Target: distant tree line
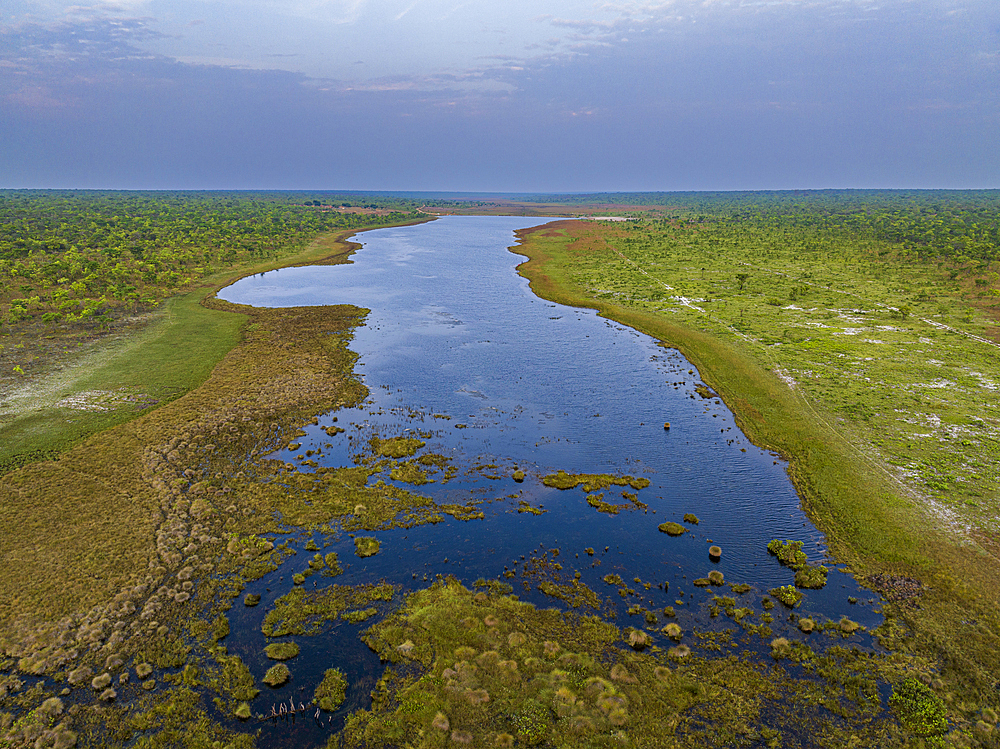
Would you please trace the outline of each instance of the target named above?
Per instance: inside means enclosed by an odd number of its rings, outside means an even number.
[[[302,193],[50,191],[0,191],[0,323],[12,324],[37,319],[50,323],[108,319],[113,312],[151,306],[192,281],[220,269],[286,254],[322,232],[394,223],[419,216],[413,200],[365,199],[367,203],[391,212],[380,216],[305,209]]]

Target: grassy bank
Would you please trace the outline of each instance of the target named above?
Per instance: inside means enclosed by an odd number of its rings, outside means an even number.
[[[758,311],[749,297],[729,304],[735,319],[722,319],[691,287],[711,271],[724,272],[735,293],[742,267],[719,268],[718,253],[697,258],[685,240],[686,261],[635,262],[640,253],[620,253],[621,238],[634,230],[565,221],[522,232],[518,251],[531,259],[519,267],[539,296],[568,305],[589,307],[675,347],[697,366],[702,379],[726,400],[746,434],[759,446],[776,450],[789,459],[789,471],[810,517],[827,534],[833,553],[877,590],[887,594],[888,643],[926,658],[948,676],[946,688],[969,697],[971,703],[995,699],[994,686],[1000,674],[994,655],[1000,651],[1000,576],[988,546],[977,544],[975,538],[990,539],[984,525],[966,533],[921,493],[912,489],[870,446],[861,423],[779,377],[783,353],[794,348],[761,346],[759,330],[745,323]],[[894,583],[902,577],[918,578],[924,586],[918,605],[892,603]],[[690,288],[677,292],[678,280],[667,275],[671,270],[684,276]],[[765,293],[757,305],[772,310]]]
[[[168,299],[161,308],[143,317],[120,332],[83,343],[68,333],[51,345],[44,361],[36,361],[30,375],[22,376],[0,402],[0,473],[40,460],[51,459],[89,435],[129,421],[179,397],[202,384],[219,361],[238,341],[247,316],[211,308],[202,303],[219,289],[244,276],[287,266],[344,262],[359,245],[348,240],[354,229],[321,235],[299,251],[285,257],[235,266],[200,280],[196,288]]]

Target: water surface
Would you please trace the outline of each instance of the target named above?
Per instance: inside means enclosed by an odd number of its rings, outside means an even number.
[[[732,627],[732,622],[707,614],[710,595],[690,583],[715,568],[724,572],[727,581],[752,584],[747,605],[758,607],[768,588],[792,583],[793,574],[765,551],[773,537],[802,540],[812,561],[824,559],[825,539],[805,517],[781,459],[750,444],[723,403],[697,395],[698,373],[679,353],[638,332],[584,310],[554,304],[536,297],[514,267],[525,259],[509,251],[516,230],[546,221],[521,217],[447,217],[426,224],[375,230],[358,236],[363,246],[346,265],[287,268],[246,278],[219,293],[227,301],[264,307],[352,304],[372,310],[350,346],[360,357],[357,368],[371,394],[362,406],[322,415],[298,450],[274,455],[292,463],[309,448],[322,453],[311,458],[324,465],[352,465],[353,447],[373,435],[388,437],[418,430],[429,435],[427,449],[450,457],[462,468],[488,463],[498,468],[416,488],[436,498],[462,502],[470,496],[502,500],[482,506],[487,519],[381,532],[382,553],[362,561],[353,556],[351,539],[325,540],[349,565],[338,584],[384,579],[413,588],[440,573],[454,574],[470,586],[478,577],[494,578],[541,550],[558,548],[565,571],[580,570],[583,581],[603,595],[616,592],[600,579],[610,572],[653,584],[626,603],[608,596],[622,627],[630,623],[624,607],[637,600],[652,609],[674,604],[683,629]],[[606,516],[588,505],[581,489],[561,491],[543,486],[540,477],[556,471],[633,475],[652,482],[637,495],[649,507]],[[353,635],[361,628],[341,624],[309,643],[319,673],[336,661],[352,676],[352,691],[333,728],[342,723],[342,713],[363,703],[377,673],[377,661]],[[850,576],[832,569],[827,587],[808,592],[799,613],[839,619],[844,614],[868,626],[879,621],[869,599]],[[682,537],[672,539],[657,530],[658,523],[681,518],[693,512],[701,521]],[[262,647],[261,606],[243,620],[255,648]],[[564,605],[514,580],[516,593],[543,606]],[[796,633],[779,605],[772,626],[776,634]],[[517,514],[514,495],[546,510],[543,515]],[[288,588],[266,578],[259,586],[271,600]],[[321,430],[335,418],[348,431],[332,438]],[[706,551],[711,542],[724,548],[721,562],[711,562]],[[622,502],[620,487],[604,491],[608,502]],[[528,474],[523,484],[509,478],[516,466]],[[742,645],[760,649],[759,638],[745,637]],[[854,643],[869,644],[868,636],[856,635]]]

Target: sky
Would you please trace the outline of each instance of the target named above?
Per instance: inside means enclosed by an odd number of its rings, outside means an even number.
[[[0,188],[407,190],[533,192],[866,188],[1000,188],[1000,3],[996,0],[741,0],[216,0],[0,0]]]

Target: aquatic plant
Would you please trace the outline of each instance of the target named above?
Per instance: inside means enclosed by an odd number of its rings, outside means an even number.
[[[353,623],[358,623],[366,620],[377,614],[378,610],[374,607],[370,607],[365,609],[352,611],[347,611],[342,613],[340,619]]]
[[[658,525],[658,530],[671,536],[679,536],[685,533],[686,531],[683,526],[675,522],[669,521]]]
[[[784,605],[791,608],[796,606],[801,602],[803,595],[795,586],[789,585],[774,588],[769,590],[770,594]],[[767,608],[766,602],[764,605]]]
[[[692,513],[684,513],[683,518],[684,522],[695,525],[698,525],[700,521],[698,517]]]
[[[339,564],[338,556],[336,552],[329,552],[324,557],[324,562],[326,569],[323,574],[332,577],[342,574],[342,569]]]
[[[806,564],[808,560],[807,556],[802,550],[803,542],[797,541],[773,539],[768,543],[767,548],[768,552],[777,557],[780,562],[784,565],[797,569]]]
[[[780,637],[771,640],[770,645],[772,658],[779,659],[788,655],[791,651],[791,645],[788,639]]]
[[[355,551],[356,555],[362,558],[372,556],[378,553],[380,548],[380,543],[375,537],[357,537],[355,540]]]
[[[724,585],[724,575],[721,571],[715,570],[709,571],[708,578],[712,585],[719,586]]]
[[[569,474],[560,469],[556,474],[551,474],[544,476],[542,481],[545,486],[561,489],[570,489],[582,485],[584,491],[590,493],[606,489],[614,485],[619,486],[629,486],[637,491],[649,487],[650,481],[644,477],[622,476],[616,476],[609,474]]]
[[[513,472],[512,477],[514,481],[519,483],[523,482],[525,478],[525,472],[519,469]]]
[[[234,712],[234,715],[241,720],[248,720],[252,715],[251,708],[247,702],[241,702]]]
[[[300,587],[295,587],[287,594],[277,599],[265,616],[261,628],[262,633],[269,637],[310,634],[317,632],[322,622],[337,620],[344,611],[376,601],[390,601],[394,594],[392,585],[384,583],[378,585],[366,585],[348,586],[332,585],[314,592],[308,592]]]
[[[252,594],[248,593],[244,598],[244,605],[248,607],[252,607],[258,605],[262,597],[258,594]]]
[[[711,545],[708,550],[709,556],[713,561],[717,561],[721,559],[722,553],[722,548],[716,545]]]
[[[338,709],[345,699],[347,683],[344,673],[337,668],[325,670],[323,679],[315,690],[312,702],[322,710],[332,712]]]
[[[394,467],[390,470],[390,478],[393,480],[411,484],[417,486],[431,483],[428,473],[420,468],[413,461],[406,461]]]
[[[644,631],[636,629],[632,629],[627,636],[627,643],[635,650],[642,650],[648,646],[652,641],[649,635]]]
[[[283,663],[278,663],[268,669],[263,679],[264,683],[273,688],[279,687],[287,682],[291,678],[291,673],[287,666]]]
[[[290,642],[269,643],[265,648],[265,653],[269,659],[281,661],[287,660],[298,656],[300,651],[298,644]]]
[[[794,585],[799,588],[810,589],[818,589],[822,588],[826,585],[828,570],[825,566],[805,564],[795,572]]]
[[[425,446],[425,442],[416,438],[398,437],[386,439],[382,439],[375,437],[370,442],[374,454],[379,456],[397,459],[413,456],[417,451]]]
[[[689,646],[683,643],[673,647],[668,650],[668,655],[672,658],[679,660],[685,659],[691,655],[691,650]]]
[[[797,625],[800,631],[807,634],[812,632],[815,627],[815,623],[813,619],[807,617],[803,617],[798,620]]]
[[[840,631],[846,634],[852,634],[859,629],[861,625],[849,619],[849,618],[845,616],[838,622],[837,626]]]
[[[682,636],[683,633],[681,627],[675,623],[669,623],[663,627],[662,632],[668,637],[674,640],[679,640]]]

